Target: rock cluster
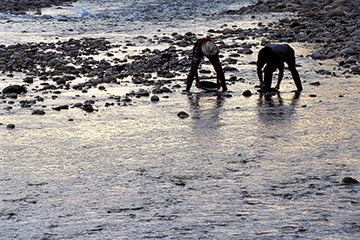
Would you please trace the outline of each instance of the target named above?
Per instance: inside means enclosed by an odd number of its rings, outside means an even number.
[[[2,89],[1,99],[17,99],[17,95],[28,93],[52,93],[55,100],[64,91],[79,91],[85,94],[91,88],[96,88],[101,91],[106,90],[106,84],[120,84],[123,79],[130,78],[133,84],[145,86],[154,86],[153,94],[171,93],[173,90],[163,85],[172,83],[172,79],[182,72],[189,71],[190,64],[189,57],[192,51],[177,49],[175,45],[184,46],[191,45],[196,37],[192,32],[182,35],[174,33],[172,38],[166,38],[172,45],[163,51],[157,50],[143,49],[139,55],[127,55],[125,59],[117,59],[109,50],[120,47],[119,45],[114,45],[102,38],[83,38],[78,40],[72,39],[50,43],[32,43],[9,45],[0,45],[0,71],[8,77],[13,77],[19,73],[27,75],[23,80],[24,85],[11,85]],[[110,97],[119,105],[125,105],[130,102],[132,97],[145,97],[150,95],[149,91],[142,89],[138,91],[131,91],[122,97],[116,96]],[[72,105],[65,103],[51,108],[54,110],[59,111],[71,108],[80,108],[87,112],[97,111],[93,107],[94,102],[89,101]],[[30,109],[39,102],[45,101],[41,95],[31,99],[19,101],[21,107]],[[11,100],[3,100],[3,103],[11,104],[6,109],[11,110],[15,102]],[[44,110],[36,110],[31,113],[37,115],[45,115]],[[108,59],[95,60],[94,56],[102,54]],[[153,41],[163,42],[165,37],[159,38],[155,36]],[[106,108],[115,104],[113,103],[105,103]],[[174,84],[173,88],[180,88],[180,84]],[[158,77],[164,80],[153,80]],[[156,96],[151,100],[156,101]]]
[[[32,9],[33,10],[39,10],[46,7],[57,6],[65,4],[65,3],[76,2],[76,0],[2,0],[2,1],[0,5],[0,12],[6,13],[19,14],[25,14],[25,11]]]
[[[236,10],[230,10],[221,14],[250,14],[268,12],[287,12],[294,13],[294,18],[282,18],[277,22],[271,23],[266,26],[260,23],[257,32],[257,36],[263,36],[262,46],[275,41],[284,42],[305,42],[317,44],[320,48],[311,55],[314,59],[320,59],[343,58],[339,62],[339,66],[347,69],[343,73],[360,74],[360,12],[359,1],[353,1],[339,0],[335,1],[331,0],[299,1],[300,0],[280,1],[272,0],[264,1],[260,0],[255,4]]]
[[[105,102],[105,108],[116,104],[121,106],[128,105],[133,99],[172,92],[181,86],[175,81],[177,77],[187,73],[190,68],[192,51],[191,47],[199,36],[191,32],[183,34],[174,32],[169,36],[163,35],[150,37],[140,36],[126,42],[124,46],[114,44],[103,38],[92,38],[72,39],[50,43],[32,43],[8,45],[0,45],[0,72],[12,77],[19,73],[27,75],[23,80],[23,86],[9,86],[2,90],[1,102],[9,105],[5,109],[11,110],[19,94],[33,93],[40,93],[31,99],[21,99],[19,103],[22,108],[30,108],[33,115],[44,115],[45,111],[31,108],[38,103],[44,101],[43,92],[54,94],[51,98],[55,99],[64,91],[77,91],[85,93],[92,88],[96,88],[100,91],[107,91],[108,84],[122,84],[122,80],[129,81],[138,86],[153,86],[153,90],[144,90],[132,91],[123,96],[110,96],[110,102]],[[260,22],[256,28],[243,29],[233,26],[229,29],[226,24],[220,29],[208,29],[209,34],[219,48],[227,51],[228,57],[221,56],[225,72],[238,71],[230,65],[237,64],[239,56],[253,54],[252,47],[260,44],[264,45],[270,42],[310,42],[319,46],[318,52],[312,52],[311,57],[319,59],[324,59],[340,57],[339,67],[345,69],[344,73],[360,74],[359,60],[360,56],[360,35],[357,30],[360,25],[358,6],[352,1],[319,1],[305,2],[293,0],[280,2],[271,0],[266,2],[260,1],[256,4],[233,11],[228,11],[220,14],[235,14],[258,13],[270,11],[275,12],[291,12],[296,13],[295,17],[281,19],[277,22],[270,23],[266,26]],[[116,49],[133,46],[139,41],[146,41],[168,47],[163,50],[146,48],[141,50],[135,55],[128,55],[123,59],[116,58],[112,52]],[[88,100],[82,103],[70,104],[66,102],[51,108],[57,112],[71,108],[78,108],[88,112],[97,111],[92,100]],[[245,41],[239,45],[234,39],[244,40],[249,39],[259,39],[258,43],[249,43]],[[244,80],[233,76],[227,81],[232,82]],[[95,56],[100,54],[107,56],[100,60]],[[205,75],[212,72],[205,69],[201,69]],[[243,96],[251,96],[251,91],[246,91]],[[157,97],[150,98],[153,102],[160,101]],[[323,72],[319,71],[318,74],[333,74],[330,72]],[[50,3],[60,3],[55,1],[46,1]],[[173,83],[171,87],[165,86]]]

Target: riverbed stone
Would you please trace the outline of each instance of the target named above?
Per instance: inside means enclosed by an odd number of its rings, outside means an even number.
[[[179,111],[181,112],[178,112],[177,116],[180,118],[188,118],[189,116],[189,114],[188,113],[184,111]]]
[[[349,48],[346,48],[340,51],[340,54],[343,55],[350,55],[355,54],[355,52],[352,48],[348,47]]]
[[[45,111],[43,110],[34,110],[32,113],[32,115],[45,115]]]
[[[346,185],[359,184],[359,181],[357,179],[350,177],[344,177],[341,182],[342,184]]]
[[[16,85],[10,85],[6,87],[2,90],[3,95],[4,94],[9,94],[14,93],[19,94],[26,93],[27,91],[27,90],[24,86]]]
[[[94,110],[95,110],[90,102],[85,102],[82,107],[83,110],[87,112],[94,112]]]
[[[339,8],[332,10],[327,14],[327,17],[330,18],[337,16],[345,16],[345,14],[340,6]]]
[[[252,94],[253,93],[249,90],[246,90],[241,94],[246,97],[250,97]]]
[[[153,102],[155,102],[159,101],[159,97],[157,95],[153,95],[151,98],[152,103]]]
[[[14,129],[15,128],[15,124],[8,124],[7,127],[7,129]]]
[[[65,110],[69,109],[69,105],[65,104],[66,105],[62,105],[55,107],[52,108],[57,111],[63,110]]]

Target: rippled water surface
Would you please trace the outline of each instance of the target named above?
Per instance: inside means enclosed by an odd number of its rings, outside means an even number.
[[[130,83],[107,86],[106,92],[95,89],[74,99],[77,92],[65,92],[54,101],[49,95],[42,104],[52,106],[61,104],[65,100],[69,102],[93,98],[98,112],[88,113],[76,108],[63,111],[47,111],[45,116],[31,115],[29,110],[16,106],[10,111],[4,109],[8,104],[0,103],[0,159],[1,165],[0,239],[280,239],[358,239],[360,235],[359,185],[342,185],[341,180],[348,176],[360,179],[359,117],[360,103],[360,85],[358,76],[342,75],[333,61],[314,61],[308,55],[316,46],[293,43],[296,52],[299,73],[303,81],[304,90],[299,96],[292,91],[295,87],[287,70],[279,95],[263,96],[256,92],[257,79],[254,65],[248,63],[255,60],[256,54],[243,56],[235,67],[240,71],[226,74],[227,79],[231,75],[245,79],[229,85],[229,95],[199,92],[194,86],[192,94],[183,94],[184,82],[176,81],[167,85],[175,91],[160,97],[160,102],[151,102],[147,96],[136,99],[128,106],[103,107],[109,96],[122,94],[140,88]],[[34,41],[54,41],[58,38],[77,38],[94,34],[120,42],[141,35],[151,36],[157,32],[170,34],[174,30],[184,33],[188,31],[206,33],[207,29],[224,25],[258,24],[248,16],[238,17],[204,16],[200,14],[219,12],[230,7],[238,8],[242,4],[235,1],[203,1],[191,2],[173,1],[172,5],[165,1],[80,1],[72,7],[45,9],[40,16],[27,17],[3,16],[0,27],[6,43]],[[11,78],[1,74],[0,89],[12,83],[22,84],[21,74]],[[333,75],[321,75],[314,72],[319,69],[331,71]],[[176,115],[182,110],[191,115],[183,120]],[[252,97],[243,97],[242,92],[249,88],[253,93]],[[3,34],[8,30],[14,32],[14,40]],[[8,123],[14,123],[17,127],[12,130],[5,129]],[[69,20],[58,21],[62,14]],[[137,43],[138,49],[148,44]],[[321,82],[319,86],[309,84],[317,81]],[[107,26],[118,26],[118,31]],[[200,18],[207,22],[198,24]],[[172,88],[179,83],[182,88]],[[152,86],[140,86],[150,90]],[[227,49],[221,53],[228,56]]]

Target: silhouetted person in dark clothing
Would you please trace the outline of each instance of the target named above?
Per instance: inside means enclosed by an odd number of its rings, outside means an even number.
[[[265,91],[269,91],[271,89],[272,77],[273,72],[279,69],[278,79],[277,83],[275,87],[276,90],[280,89],[280,84],[283,78],[284,68],[284,62],[286,62],[291,73],[296,86],[299,92],[303,90],[299,74],[296,68],[295,61],[295,53],[293,49],[287,44],[278,44],[276,45],[270,45],[265,47],[260,50],[258,54],[257,67],[257,74],[260,81],[259,87]],[[264,66],[264,80],[263,78],[262,70]]]

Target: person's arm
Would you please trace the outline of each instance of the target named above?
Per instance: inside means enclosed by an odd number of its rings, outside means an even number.
[[[200,87],[200,82],[198,74],[198,65],[195,65],[193,68],[193,75],[194,73],[196,83],[195,84],[196,87]]]
[[[278,89],[276,90],[280,89],[280,84],[283,78],[284,70],[284,68],[280,68],[282,69],[279,69],[278,78],[277,85],[276,83],[275,89]]]
[[[263,88],[265,84],[264,85],[262,70],[262,68],[259,64],[257,67],[257,75],[260,82],[259,87],[262,88]]]
[[[203,57],[201,52],[200,47],[195,45],[193,52],[192,64],[193,74],[195,78],[196,83],[194,84],[198,87],[200,87],[200,82],[198,72],[198,67],[201,62],[202,58]]]

